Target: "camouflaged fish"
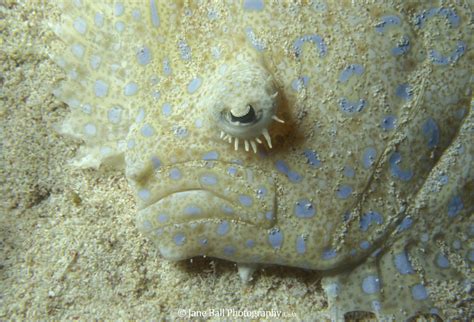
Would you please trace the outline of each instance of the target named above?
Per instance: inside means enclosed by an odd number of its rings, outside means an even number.
[[[73,164],[78,167],[121,166],[136,192],[138,205],[137,227],[156,245],[165,259],[178,260],[205,255],[237,262],[242,279],[249,280],[253,269],[260,264],[277,264],[323,271],[323,287],[328,296],[329,311],[336,320],[351,311],[370,311],[380,318],[405,318],[427,312],[447,317],[434,298],[443,283],[471,292],[473,249],[473,115],[472,96],[473,36],[472,9],[466,1],[312,1],[307,3],[248,0],[241,2],[134,1],[110,2],[77,0],[64,3],[62,22],[55,29],[64,46],[57,59],[68,76],[55,94],[72,109],[60,130],[84,142]]]

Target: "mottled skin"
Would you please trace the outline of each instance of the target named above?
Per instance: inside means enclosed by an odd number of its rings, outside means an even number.
[[[461,283],[469,278],[473,258],[472,241],[472,91],[473,35],[470,7],[462,1],[443,5],[438,2],[392,1],[357,4],[347,1],[315,1],[309,4],[273,4],[254,1],[225,5],[220,2],[203,4],[163,3],[129,4],[125,2],[113,5],[65,4],[64,24],[57,30],[68,49],[59,61],[70,77],[56,94],[73,108],[61,131],[84,140],[84,146],[73,164],[83,167],[123,166],[131,185],[137,190],[138,226],[158,247],[165,258],[176,260],[202,255],[217,257],[243,264],[280,264],[330,272],[323,282],[334,316],[355,310],[373,311],[380,317],[406,318],[418,312],[434,312],[442,316],[430,297],[430,286],[445,278]],[[261,130],[267,127],[273,148],[261,136],[257,154],[245,151],[242,140],[238,150],[220,137],[226,126],[218,116],[225,111],[246,111],[247,103],[285,121],[281,124],[264,117]],[[255,139],[254,133],[237,127],[236,133]]]

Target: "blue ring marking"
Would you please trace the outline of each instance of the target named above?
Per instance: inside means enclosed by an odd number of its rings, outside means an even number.
[[[360,219],[360,229],[365,232],[372,224],[373,223],[380,225],[383,223],[383,218],[381,214],[375,211],[369,211],[364,214]]]
[[[399,165],[399,163],[401,160],[401,156],[399,152],[395,152],[389,157],[390,171],[392,176],[399,179],[403,181],[408,181],[413,177],[413,173],[412,170],[402,170]]]
[[[453,196],[449,202],[448,207],[448,216],[449,218],[453,218],[457,216],[459,213],[464,207],[464,205],[460,196],[456,195],[454,196]]]
[[[300,58],[300,57],[302,53],[302,47],[304,43],[308,42],[312,42],[316,46],[319,51],[319,55],[320,57],[324,57],[327,53],[327,47],[323,40],[323,38],[318,35],[314,34],[315,35],[305,35],[301,37],[296,40],[295,41],[293,45],[294,55],[295,53],[296,58]]]
[[[365,169],[369,169],[374,163],[377,156],[377,153],[374,147],[369,147],[364,150],[363,157],[362,162],[363,160],[363,165]]]
[[[365,277],[362,283],[362,289],[365,293],[369,294],[373,294],[379,292],[380,288],[380,281],[378,276],[374,275],[370,275],[366,277]]]
[[[428,52],[428,56],[433,63],[433,64],[438,65],[446,65],[454,63],[458,60],[463,56],[465,52],[467,47],[465,43],[462,41],[458,41],[456,47],[451,54],[447,56],[443,56],[442,54],[437,51],[431,48]]]
[[[307,159],[307,163],[312,167],[317,168],[321,167],[321,162],[319,159],[318,153],[312,150],[306,149],[305,149],[303,154]]]
[[[232,166],[227,169],[227,173],[232,176],[235,176],[238,170],[234,167]]]
[[[169,177],[174,180],[179,180],[181,178],[181,174],[180,170],[176,168],[172,168],[169,173]]]
[[[219,155],[217,151],[210,151],[203,155],[202,160],[206,161],[217,160],[218,160]]]
[[[397,233],[399,233],[409,229],[412,225],[413,223],[413,219],[409,216],[408,216],[404,218],[397,228]]]
[[[449,268],[450,264],[448,259],[444,254],[440,253],[439,252],[436,256],[436,263],[438,267],[444,269]]]
[[[432,149],[436,147],[439,143],[440,135],[440,131],[438,126],[435,120],[430,117],[423,123],[422,128],[423,134],[428,141],[427,144],[430,149]]]
[[[344,83],[346,83],[353,75],[357,75],[359,76],[363,74],[364,72],[364,68],[362,65],[358,64],[350,64],[349,66],[344,69],[341,73],[339,78],[339,82]]]
[[[413,274],[414,272],[413,268],[408,257],[408,255],[406,251],[405,250],[400,253],[394,255],[394,262],[395,266],[400,274],[404,275]]]
[[[389,15],[381,17],[381,22],[379,22],[375,27],[375,29],[378,33],[382,33],[386,30],[385,29],[391,26],[398,26],[401,24],[401,20],[398,16],[392,15]]]
[[[411,85],[406,83],[404,83],[398,85],[395,91],[395,95],[398,97],[399,97],[404,100],[411,100],[413,96],[413,90]]]
[[[220,223],[217,229],[217,234],[222,236],[223,235],[224,235],[229,231],[230,227],[229,223],[228,221],[224,221]]]
[[[421,284],[415,284],[411,289],[411,291],[413,299],[418,301],[425,300],[428,298],[428,294],[425,287]]]
[[[389,131],[394,129],[396,125],[397,118],[395,116],[391,115],[387,115],[382,118],[381,126],[384,131]]]
[[[393,56],[400,56],[405,54],[409,51],[411,47],[410,43],[410,39],[407,35],[403,35],[397,45],[397,46],[392,48],[391,52]]]
[[[313,217],[316,213],[316,210],[313,204],[307,199],[301,199],[296,202],[296,203],[294,207],[294,214],[299,218],[309,218]]]
[[[303,236],[298,236],[296,242],[296,250],[298,254],[304,254],[306,251],[306,247],[305,240]]]
[[[244,0],[243,6],[244,10],[249,11],[262,11],[264,7],[264,3],[263,0]]]
[[[199,77],[195,77],[197,78],[192,79],[189,83],[187,87],[188,93],[191,94],[192,94],[198,90],[202,83],[202,79]]]
[[[283,234],[279,229],[275,228],[274,228],[269,232],[268,239],[270,243],[273,248],[277,249],[281,248],[283,241]]]
[[[432,8],[428,10],[425,10],[420,14],[415,17],[415,25],[419,27],[419,28],[423,28],[426,21],[431,18],[438,15],[440,16],[444,16],[448,21],[452,27],[457,28],[460,24],[460,19],[459,17],[454,10],[447,8]]]
[[[324,250],[323,251],[321,258],[324,260],[329,260],[335,258],[337,255],[337,251],[335,249],[329,248]]]
[[[175,235],[173,239],[176,245],[180,246],[184,244],[186,240],[186,238],[184,234],[180,233],[179,233]]]
[[[150,63],[151,61],[151,51],[148,47],[144,46],[138,51],[136,55],[138,63],[141,65],[146,65]]]
[[[344,97],[340,99],[339,104],[341,111],[347,114],[353,114],[357,112],[361,112],[366,106],[368,102],[364,99],[360,99],[357,101],[351,101]]]
[[[346,199],[351,195],[353,190],[351,186],[347,185],[343,185],[339,188],[338,188],[336,193],[338,198],[342,199]]]

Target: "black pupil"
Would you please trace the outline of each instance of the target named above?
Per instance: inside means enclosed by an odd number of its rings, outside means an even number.
[[[231,113],[230,112],[231,120],[232,122],[249,123],[253,122],[255,119],[255,112],[252,106],[249,105],[249,110],[246,115],[240,116],[235,116]]]

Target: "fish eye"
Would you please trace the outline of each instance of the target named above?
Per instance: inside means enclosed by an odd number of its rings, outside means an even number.
[[[244,124],[248,124],[253,123],[257,120],[255,111],[252,105],[248,104],[246,107],[246,113],[242,115],[241,113],[234,111],[229,111],[230,119],[231,123]],[[238,115],[234,115],[234,113],[236,114]]]

